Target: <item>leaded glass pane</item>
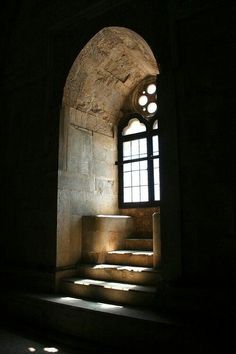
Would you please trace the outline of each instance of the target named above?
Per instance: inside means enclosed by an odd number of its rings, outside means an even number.
[[[133,172],[132,173],[132,186],[139,186],[140,182],[139,181],[139,171],[135,171]]]
[[[149,198],[148,197],[148,187],[146,186],[141,186],[141,202],[147,202]]]
[[[147,155],[147,140],[145,137],[144,139],[140,139],[139,141],[140,153],[140,157],[146,157]]]
[[[140,161],[140,170],[143,170],[147,169],[147,162],[145,159],[144,161]]]
[[[152,137],[153,145],[153,154],[154,156],[159,154],[159,150],[158,137],[157,135],[156,135]]]
[[[132,189],[130,188],[124,188],[124,198],[123,198],[125,203],[133,202],[132,201]]]
[[[160,200],[160,186],[159,185],[155,185],[154,188],[155,200],[157,200],[155,201]]]
[[[131,157],[131,142],[129,141],[125,142],[123,144],[123,160],[129,160]]]
[[[148,177],[147,170],[141,170],[140,173],[140,185],[148,185]]]
[[[131,172],[125,172],[123,175],[124,182],[122,183],[124,183],[124,187],[127,187],[132,185],[131,176]]]
[[[131,152],[133,160],[135,158],[139,158],[139,140],[135,140],[131,141]]]
[[[139,169],[139,162],[138,161],[136,162],[131,163],[132,167],[132,171],[138,171]]]
[[[133,187],[132,190],[132,201],[135,202],[140,202],[140,188],[138,187]]]
[[[154,160],[153,158],[153,164],[154,168],[159,168],[159,158],[155,158]]]
[[[159,184],[159,168],[155,168],[154,171],[154,184]]]
[[[131,163],[124,163],[123,168],[123,172],[126,172],[131,171]]]

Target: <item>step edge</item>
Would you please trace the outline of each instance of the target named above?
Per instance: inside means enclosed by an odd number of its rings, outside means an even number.
[[[126,271],[135,272],[140,273],[140,270],[137,269],[143,268],[142,272],[158,274],[162,273],[161,272],[161,270],[153,268],[154,267],[137,266],[133,265],[115,264],[103,263],[100,265],[105,265],[109,267],[99,268],[92,268],[95,266],[101,264],[88,264],[90,263],[86,264],[77,265],[76,269],[78,269],[78,270],[82,268],[85,269],[90,269],[94,271],[103,270],[109,270]],[[133,269],[117,269],[120,268],[124,268],[126,267],[135,268]]]
[[[111,281],[105,281],[108,285],[111,284],[118,284],[128,286],[126,287],[131,286],[131,289],[128,289],[128,291],[138,291],[146,293],[155,294],[157,290],[157,287],[153,286],[138,285],[134,284],[127,283],[123,283]],[[61,280],[65,283],[67,283],[72,284],[76,286],[89,286],[85,284],[78,284],[73,281],[86,280],[93,280],[94,282],[94,279],[86,278],[77,278],[72,277],[74,278],[65,278]],[[127,290],[115,288],[107,288],[103,286],[104,285],[97,283],[99,284],[89,284],[90,287],[102,287],[106,289],[121,291],[125,291],[126,292]],[[132,288],[134,286],[137,288]]]

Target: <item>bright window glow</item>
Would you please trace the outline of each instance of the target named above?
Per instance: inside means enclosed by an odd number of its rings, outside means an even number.
[[[123,156],[124,160],[126,160],[130,159],[131,155],[131,142],[129,141],[125,142],[123,144]]]
[[[147,162],[145,159],[144,161],[140,161],[140,170],[143,170],[147,169]]]
[[[134,140],[132,141],[131,142],[131,153],[133,158],[138,158],[139,156],[139,140]]]
[[[160,200],[160,189],[159,185],[155,185],[154,187],[155,191],[155,200]]]
[[[147,202],[149,197],[148,192],[148,182],[147,165],[147,161],[145,160],[143,161],[139,161],[128,163],[124,163],[123,168],[123,179],[124,195],[123,193],[124,202]],[[125,142],[123,144],[123,161],[131,160],[139,158],[147,158],[147,139],[145,138]]]
[[[152,141],[153,139],[153,154],[154,156],[159,154],[159,148],[158,135],[154,135]]]
[[[157,109],[157,104],[154,102],[152,102],[148,104],[147,109],[149,113],[154,113]]]
[[[159,185],[159,168],[155,168],[154,171],[154,181],[155,185]]]
[[[135,118],[133,117],[126,122],[127,126],[121,130],[123,137],[120,136],[119,145],[119,150],[121,153],[121,161],[119,170],[121,178],[120,188],[121,196],[121,204],[126,203],[145,203],[144,206],[151,204],[160,199],[159,165],[155,170],[153,158],[159,158],[158,122],[157,118],[150,118],[155,115],[158,108],[156,101],[156,84],[152,82],[152,83],[146,85],[146,90],[141,91],[140,95],[135,97],[138,101],[136,101],[138,112],[146,110],[145,114],[141,113],[140,118]],[[147,118],[147,122],[144,121],[142,117]]]
[[[154,177],[154,196],[155,200],[160,200],[160,184],[159,167],[159,159],[157,158],[153,160]]]
[[[140,202],[140,188],[138,187],[133,187],[132,190],[132,198],[133,202]]]
[[[124,181],[123,180],[124,187],[130,187],[132,185],[131,180],[131,172],[128,172],[124,173],[123,177]]]
[[[131,170],[131,163],[127,163],[125,164],[124,164],[123,168],[123,172],[130,172]]]
[[[147,139],[145,138],[141,139],[140,139],[124,142],[123,145],[123,160],[125,161],[138,158],[142,158],[147,156]]]
[[[132,174],[132,186],[139,186],[140,182],[139,181],[139,171],[133,171]]]
[[[144,202],[148,201],[148,187],[146,186],[142,186],[141,189],[141,201]]]
[[[156,96],[157,87],[155,82],[153,78],[153,81],[148,83],[143,83],[143,87],[141,92],[138,93],[138,95],[135,95],[135,100],[136,105],[135,110],[138,109],[136,110],[142,114],[145,118],[148,118],[153,116],[157,110],[157,94]]]
[[[147,104],[148,100],[147,96],[143,95],[139,97],[138,102],[140,106],[143,106]]]
[[[147,155],[147,140],[145,137],[144,139],[140,139],[139,141],[140,157],[146,157]]]
[[[158,121],[156,119],[155,122],[153,124],[153,129],[158,129]]]
[[[147,90],[148,94],[152,94],[155,93],[156,89],[156,85],[154,84],[150,84],[149,86],[148,84]]]
[[[131,189],[130,187],[128,188],[124,188],[124,202],[127,203],[132,202],[132,198]]]
[[[140,173],[140,185],[143,186],[147,186],[148,184],[148,177],[147,170],[141,170]]]
[[[139,162],[135,162],[131,163],[131,165],[132,171],[136,171],[139,170]]]
[[[57,348],[53,347],[45,347],[44,350],[46,352],[55,353],[59,351]]]
[[[128,135],[137,133],[141,132],[146,131],[146,126],[137,119],[135,118],[129,121],[128,126],[124,128],[122,134],[124,135]]]

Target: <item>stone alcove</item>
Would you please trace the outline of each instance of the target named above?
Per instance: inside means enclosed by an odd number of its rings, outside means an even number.
[[[81,250],[82,215],[109,214],[120,214],[128,212],[118,210],[118,194],[117,167],[115,163],[117,159],[117,151],[116,128],[120,118],[131,110],[129,98],[137,85],[145,78],[149,76],[156,76],[159,72],[156,60],[149,46],[141,36],[129,29],[121,27],[105,27],[90,40],[80,52],[73,64],[69,73],[65,85],[61,113],[59,159],[57,245],[57,268],[71,266],[80,260]],[[146,216],[145,210],[139,210],[143,221]],[[148,210],[148,217],[150,218],[154,210]],[[131,209],[129,215],[135,212]],[[146,228],[140,222],[140,227]]]

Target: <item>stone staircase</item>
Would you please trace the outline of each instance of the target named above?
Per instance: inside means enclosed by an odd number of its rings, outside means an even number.
[[[115,353],[115,349],[124,353],[125,347],[129,353],[131,348],[137,352],[151,352],[155,347],[162,353],[173,353],[179,345],[182,353],[184,346],[187,353],[192,352],[192,347],[188,346],[202,335],[202,317],[206,321],[205,315],[206,311],[199,312],[200,305],[206,303],[211,305],[207,320],[210,312],[215,314],[215,309],[220,307],[215,305],[212,299],[192,289],[175,288],[164,285],[163,274],[158,266],[154,268],[155,252],[159,247],[154,247],[152,238],[129,237],[132,233],[132,220],[128,217],[116,218],[105,216],[90,216],[85,218],[83,228],[82,260],[76,268],[63,270],[62,274],[57,279],[57,288],[55,293],[50,292],[44,293],[24,289],[20,290],[4,288],[0,295],[0,301],[2,308],[2,314],[6,312],[6,318],[42,328],[44,332],[53,331],[58,339],[66,335],[72,338],[87,340],[104,347],[104,343],[111,348],[110,352]],[[16,282],[11,279],[12,286],[16,286]],[[215,323],[212,319],[209,325]]]
[[[152,238],[135,238],[133,237],[124,239],[123,244],[123,248],[106,252],[104,258],[106,262],[94,264],[82,263],[77,266],[77,272],[76,276],[61,279],[60,284],[60,291],[64,294],[68,296],[119,305],[139,306],[148,308],[154,305],[156,294],[156,288],[161,279],[161,272],[153,268],[153,242]]]

